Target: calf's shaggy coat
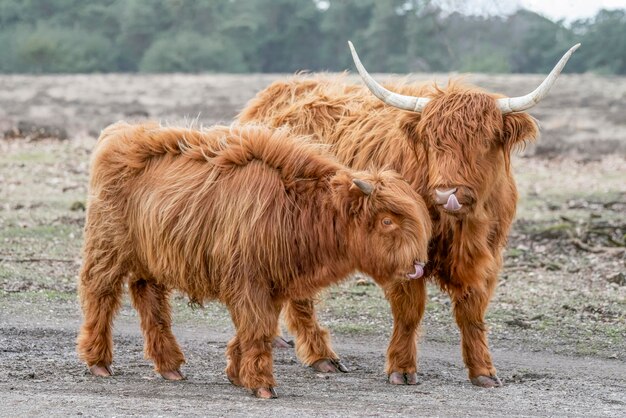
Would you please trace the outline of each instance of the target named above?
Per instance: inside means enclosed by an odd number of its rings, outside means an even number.
[[[104,130],[93,154],[84,247],[84,259],[79,286],[84,321],[78,339],[78,353],[96,375],[109,376],[112,359],[112,318],[120,306],[124,282],[128,283],[132,301],[140,316],[146,355],[154,361],[156,370],[168,379],[179,379],[184,356],[172,333],[168,295],[173,288],[185,292],[193,303],[216,299],[227,305],[237,332],[227,346],[227,374],[232,383],[254,390],[258,397],[274,396],[271,346],[282,305],[288,300],[306,301],[322,288],[345,278],[351,271],[360,270],[380,280],[406,282],[418,263],[426,262],[431,225],[425,203],[397,173],[390,171],[358,172],[345,168],[305,139],[292,136],[289,131],[252,126],[217,127],[202,131],[178,128],[164,128],[154,124],[131,125],[120,122]],[[307,360],[338,357],[329,348],[328,335],[313,322],[309,332],[300,332],[296,342],[306,353],[318,353]],[[297,305],[312,310],[304,301]]]

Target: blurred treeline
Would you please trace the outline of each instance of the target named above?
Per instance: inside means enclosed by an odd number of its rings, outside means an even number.
[[[0,73],[137,72],[292,72],[302,70],[340,71],[353,68],[346,41],[352,39],[369,71],[405,73],[415,71],[530,72],[546,73],[571,45],[582,41],[583,47],[573,57],[567,67],[570,72],[597,72],[605,74],[626,74],[626,10],[600,11],[594,18],[565,25],[523,10],[506,17],[470,17],[458,14],[445,14],[428,0],[77,0],[0,0]]]

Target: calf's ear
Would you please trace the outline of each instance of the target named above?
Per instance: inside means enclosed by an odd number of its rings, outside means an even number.
[[[510,113],[503,116],[503,128],[502,137],[506,150],[509,151],[516,146],[523,145],[525,142],[534,141],[538,134],[538,127],[534,118],[532,118],[528,113]]]
[[[335,206],[346,218],[354,216],[362,212],[366,201],[363,197],[367,195],[373,191],[374,187],[371,183],[358,179],[354,179],[351,173],[345,172],[340,172],[335,175],[331,181],[333,192],[333,201]]]

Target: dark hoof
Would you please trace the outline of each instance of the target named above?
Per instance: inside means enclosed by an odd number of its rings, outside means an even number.
[[[486,388],[490,388],[501,387],[502,383],[500,379],[496,376],[486,376],[482,375],[470,379],[472,384],[481,387]]]
[[[389,383],[396,385],[418,385],[417,373],[412,373],[392,372],[388,378]]]
[[[339,373],[337,372],[347,373],[348,371],[347,367],[338,359],[319,359],[310,366],[316,371],[324,373]]]
[[[112,372],[109,365],[101,365],[97,364],[89,367],[89,371],[90,371],[92,375],[99,377],[108,377],[112,376]]]
[[[258,388],[253,390],[255,397],[262,399],[274,399],[278,398],[278,396],[276,390],[272,387],[268,388]]]
[[[165,379],[169,381],[181,381],[186,379],[179,370],[169,370],[171,371],[166,371],[160,372],[160,375]]]
[[[272,345],[275,349],[276,348],[286,349],[293,348],[295,344],[294,344],[293,340],[288,341],[279,336],[273,338]]]

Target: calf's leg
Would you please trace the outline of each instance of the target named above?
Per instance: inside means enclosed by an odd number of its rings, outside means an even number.
[[[186,360],[171,330],[171,311],[169,301],[169,288],[152,280],[138,279],[131,282],[129,286],[132,302],[140,317],[141,326],[145,341],[144,348],[145,357],[154,360],[155,369],[164,378],[168,380],[184,380],[183,376],[179,369]]]
[[[270,295],[258,292],[253,295],[243,295],[234,303],[229,304],[229,309],[236,328],[237,335],[229,344],[227,351],[229,358],[229,364],[226,369],[229,379],[234,378],[233,384],[239,384],[252,390],[256,397],[267,399],[277,397],[275,390],[276,383],[273,375],[272,342],[275,335],[281,305],[271,300]]]
[[[288,328],[296,337],[295,347],[297,356],[303,363],[312,367],[316,370],[322,372],[347,372],[348,370],[342,363],[332,348],[330,341],[330,336],[328,330],[320,326],[317,320],[313,299],[306,299],[304,300],[289,300],[285,308],[285,318]]]
[[[394,321],[392,334],[387,353],[386,371],[390,383],[400,385],[417,385],[417,345],[418,329],[424,312],[426,301],[426,294],[425,281],[421,279],[407,281],[391,281],[384,289],[386,297],[390,304]]]
[[[79,293],[84,319],[77,340],[77,351],[79,356],[88,366],[93,375],[103,377],[110,376],[112,372],[110,367],[113,355],[112,322],[116,313],[120,309],[123,290],[123,284],[126,274],[125,270],[117,255],[114,251],[100,251],[88,245],[80,275],[79,286]]]

